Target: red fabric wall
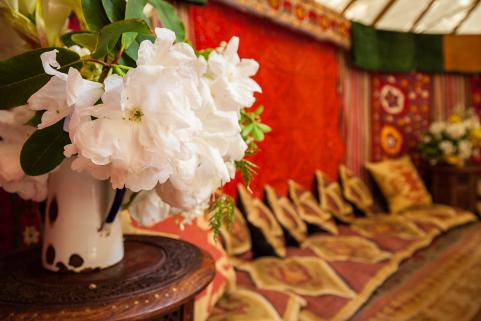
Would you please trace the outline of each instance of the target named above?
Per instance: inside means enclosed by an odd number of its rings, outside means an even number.
[[[337,89],[338,77],[338,66],[335,47],[315,40],[309,37],[221,4],[211,1],[206,7],[191,6],[190,10],[192,35],[197,49],[219,46],[220,41],[227,41],[235,35],[240,37],[240,56],[246,58],[255,58],[260,64],[260,69],[255,78],[263,89],[263,93],[257,96],[258,100],[255,106],[261,104],[265,106],[263,121],[272,127],[273,131],[267,135],[265,140],[260,146],[262,151],[252,157],[252,161],[261,166],[252,186],[255,194],[260,195],[264,184],[271,184],[279,193],[287,193],[287,179],[292,178],[307,187],[311,186],[314,169],[319,168],[334,177],[339,163],[342,159],[344,149],[339,132],[339,107],[340,101]],[[229,184],[226,189],[232,193],[235,184]]]

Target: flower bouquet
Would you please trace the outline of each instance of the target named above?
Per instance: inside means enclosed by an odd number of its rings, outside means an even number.
[[[422,155],[433,165],[440,164],[446,164],[458,166],[462,166],[471,160],[479,157],[479,150],[481,146],[481,127],[479,119],[473,110],[459,109],[449,117],[447,121],[438,121],[434,122],[430,125],[429,129],[423,136],[420,148]]]
[[[239,58],[238,53],[239,39],[235,37],[217,48],[197,51],[187,41],[183,24],[170,4],[162,0],[97,1],[93,0],[45,0],[32,7],[5,2],[0,5],[0,12],[27,43],[37,48],[0,62],[0,188],[38,202],[47,199],[42,257],[45,268],[55,271],[63,269],[78,271],[88,268],[107,267],[119,261],[123,255],[121,228],[116,215],[123,202],[140,223],[151,224],[172,213],[183,215],[186,221],[210,208],[212,225],[217,233],[225,216],[233,218],[233,201],[218,190],[240,169],[247,186],[256,167],[244,157],[257,151],[256,142],[261,141],[270,128],[260,122],[261,106],[254,111],[245,111],[256,102],[253,94],[262,90],[252,78],[260,67],[255,60]],[[66,30],[67,20],[78,19],[80,30]],[[156,28],[143,12],[150,12],[165,28]],[[70,262],[74,251],[77,256],[76,264]]]

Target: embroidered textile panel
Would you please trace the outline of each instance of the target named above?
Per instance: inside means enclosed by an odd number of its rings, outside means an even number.
[[[397,74],[385,74],[377,73],[372,75],[372,160],[376,161],[388,158],[395,158],[408,153],[416,163],[421,160],[417,150],[419,140],[423,132],[428,128],[430,121],[430,110],[432,77],[426,74],[419,73]]]

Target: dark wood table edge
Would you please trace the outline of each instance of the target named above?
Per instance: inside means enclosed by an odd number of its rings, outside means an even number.
[[[156,289],[133,295],[133,297],[125,297],[111,302],[107,301],[97,304],[89,304],[88,307],[78,305],[74,305],[61,309],[57,306],[50,306],[33,311],[8,312],[0,316],[2,320],[35,320],[64,321],[69,319],[76,320],[92,320],[97,315],[101,315],[104,317],[98,320],[110,320],[114,321],[129,320],[150,320],[170,311],[184,304],[189,304],[193,305],[193,298],[209,285],[215,275],[215,264],[214,260],[210,254],[204,250],[197,248],[202,253],[202,259],[199,265],[190,274],[173,280],[160,289]],[[159,305],[160,299],[163,302]]]

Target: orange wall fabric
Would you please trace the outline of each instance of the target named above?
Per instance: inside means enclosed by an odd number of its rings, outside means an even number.
[[[481,71],[481,37],[477,35],[443,35],[444,61],[444,67],[447,72],[465,72],[472,73]]]
[[[260,146],[262,151],[250,159],[261,167],[252,185],[255,194],[260,195],[264,184],[271,184],[278,192],[286,194],[287,188],[287,179],[292,178],[307,187],[311,187],[314,170],[318,168],[335,178],[338,164],[343,158],[344,148],[339,132],[339,108],[340,100],[337,87],[338,81],[338,66],[335,47],[279,26],[261,18],[246,14],[212,0],[208,5],[203,7],[191,6],[190,11],[190,25],[195,45],[197,49],[217,46],[221,41],[228,40],[235,35],[240,37],[240,57],[256,59],[260,64],[260,69],[255,78],[263,89],[263,93],[258,95],[256,105],[263,104],[265,108],[262,120],[274,129]],[[227,186],[228,193],[233,191],[232,183]]]

